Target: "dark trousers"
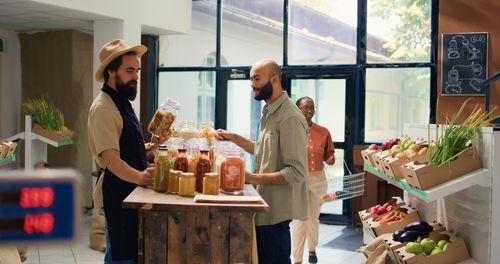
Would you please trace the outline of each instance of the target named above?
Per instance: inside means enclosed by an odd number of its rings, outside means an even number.
[[[256,226],[256,232],[257,248],[259,264],[290,264],[291,246],[290,225],[290,220],[288,220],[272,225],[260,226]]]

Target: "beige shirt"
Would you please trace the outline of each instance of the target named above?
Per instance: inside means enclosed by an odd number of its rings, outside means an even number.
[[[101,92],[94,100],[89,111],[88,124],[88,136],[89,146],[93,156],[97,163],[101,168],[105,167],[101,154],[104,150],[113,149],[120,150],[119,145],[119,141],[123,125],[123,120],[115,104],[112,99],[108,94]]]
[[[280,171],[288,184],[282,185],[258,185],[257,190],[270,207],[269,212],[256,214],[256,226],[275,224],[287,220],[296,219],[303,220],[307,220],[308,196],[307,171],[307,131],[308,125],[302,113],[289,98],[285,91],[280,98],[270,105],[266,105],[263,110],[263,115],[261,119],[259,136],[255,146],[256,150],[256,173],[267,173]]]

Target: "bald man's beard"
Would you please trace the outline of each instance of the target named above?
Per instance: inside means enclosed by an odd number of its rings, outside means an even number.
[[[272,95],[273,90],[272,87],[271,81],[267,81],[269,82],[261,88],[259,94],[254,96],[254,99],[260,101],[269,99]]]

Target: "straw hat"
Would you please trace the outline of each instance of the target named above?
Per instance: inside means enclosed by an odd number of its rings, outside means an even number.
[[[123,39],[117,39],[107,43],[101,48],[99,57],[100,57],[101,64],[96,72],[95,77],[98,82],[104,82],[104,77],[103,73],[107,65],[116,58],[130,51],[134,51],[138,57],[142,57],[143,54],[147,51],[146,47],[142,45],[138,45],[130,47]]]

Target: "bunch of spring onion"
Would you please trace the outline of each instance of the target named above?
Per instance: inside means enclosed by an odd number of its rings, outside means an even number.
[[[35,123],[37,123],[44,129],[52,131],[62,131],[64,127],[64,118],[62,112],[51,102],[50,102],[43,97],[36,99],[28,99],[22,103],[22,107],[26,115],[30,115]]]
[[[457,158],[462,153],[467,150],[469,142],[476,136],[482,127],[491,125],[491,121],[499,117],[499,116],[492,117],[491,112],[495,109],[493,109],[488,113],[483,112],[481,108],[476,105],[474,109],[461,125],[457,123],[466,105],[471,99],[470,98],[464,102],[460,108],[455,114],[451,120],[446,117],[446,124],[441,129],[442,137],[438,139],[438,135],[439,127],[436,127],[436,144],[429,144],[429,163],[436,166],[440,166]]]

